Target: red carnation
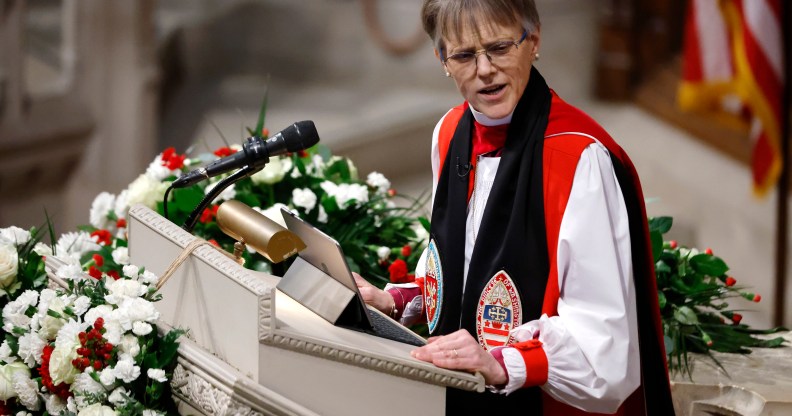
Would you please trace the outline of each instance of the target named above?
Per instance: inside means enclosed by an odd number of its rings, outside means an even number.
[[[186,155],[180,155],[176,153],[174,147],[170,147],[164,150],[161,157],[162,165],[171,170],[181,169],[184,165],[184,160],[186,159]]]
[[[119,228],[126,228],[127,224],[127,223],[126,219],[122,218],[121,218],[117,220],[116,226]]]
[[[733,314],[732,319],[733,323],[736,325],[740,323],[743,317],[741,314]]]
[[[394,189],[390,189],[387,191],[387,195],[390,197],[394,197],[397,193],[398,192]]]
[[[208,242],[213,245],[217,247],[220,247],[219,243],[214,239],[209,239]]]
[[[401,259],[396,259],[388,268],[390,276],[390,281],[393,283],[405,283],[409,282],[408,271],[407,265],[405,261]]]
[[[208,223],[212,221],[216,216],[219,206],[217,205],[213,205],[209,207],[204,209],[199,220],[202,223]]]
[[[120,277],[119,273],[115,270],[111,270],[107,272],[107,275],[114,279],[114,280],[118,280]]]
[[[729,287],[734,286],[736,283],[736,279],[730,276],[728,276],[725,281],[725,285]]]
[[[269,132],[268,128],[264,127],[261,132],[262,137],[266,138],[268,137],[270,132]]]
[[[104,259],[101,255],[97,253],[92,256],[92,259],[97,267],[102,267],[104,263]]]
[[[89,275],[94,278],[98,280],[102,279],[102,273],[98,268],[94,266],[90,266],[88,272]]]
[[[299,150],[298,152],[298,156],[301,158],[307,158],[309,155],[307,151],[303,150]]]
[[[69,390],[70,385],[65,383],[59,383],[58,385],[54,385],[49,371],[49,364],[51,355],[54,349],[54,347],[50,345],[45,345],[42,354],[42,363],[38,370],[41,377],[42,384],[51,392],[66,401],[72,394]]]
[[[229,156],[237,152],[235,151],[237,150],[232,149],[229,147],[221,147],[219,148],[213,152],[216,156],[220,157],[224,157]]]
[[[404,245],[401,250],[401,253],[403,257],[409,257],[412,252],[412,250],[411,246],[407,245]]]
[[[89,235],[92,237],[97,237],[96,242],[101,245],[106,245],[104,246],[110,245],[112,241],[112,237],[111,233],[107,230],[96,230]]]
[[[753,297],[752,301],[757,303],[761,301],[762,298],[761,295],[757,294]]]
[[[670,248],[672,249],[676,249],[678,246],[678,244],[676,240],[671,240],[669,243]]]

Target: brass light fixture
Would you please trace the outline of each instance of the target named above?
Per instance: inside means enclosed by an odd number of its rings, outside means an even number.
[[[277,223],[243,203],[235,200],[230,200],[221,204],[217,212],[217,224],[224,233],[236,240],[234,255],[239,262],[246,245],[250,246],[273,263],[279,263],[307,247],[305,243],[296,235]]]

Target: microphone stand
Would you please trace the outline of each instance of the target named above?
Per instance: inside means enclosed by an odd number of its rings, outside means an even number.
[[[182,226],[183,229],[191,233],[195,226],[200,215],[207,206],[225,189],[229,186],[243,179],[252,175],[263,168],[263,166],[255,167],[248,165],[238,170],[229,176],[218,182],[218,184],[208,193],[191,213],[185,222]]]

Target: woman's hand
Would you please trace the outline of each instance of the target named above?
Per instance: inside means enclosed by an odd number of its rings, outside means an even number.
[[[365,303],[370,305],[389,316],[394,308],[395,301],[389,293],[374,286],[357,273],[352,272],[357,286]]]
[[[429,344],[411,351],[411,355],[417,359],[432,363],[438,367],[450,369],[467,371],[472,373],[479,372],[484,376],[487,385],[504,385],[507,381],[507,376],[503,368],[493,356],[479,345],[477,341],[465,330],[461,329],[449,335],[429,338]]]

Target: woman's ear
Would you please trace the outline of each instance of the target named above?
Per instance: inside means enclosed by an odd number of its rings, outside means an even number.
[[[440,60],[441,58],[440,59],[440,54],[438,50],[438,49],[435,48],[434,51],[434,53],[437,59]]]
[[[540,29],[537,28],[534,32],[529,35],[530,39],[531,39],[533,44],[533,48],[531,52],[533,54],[535,54],[539,52],[541,40],[541,34]]]

